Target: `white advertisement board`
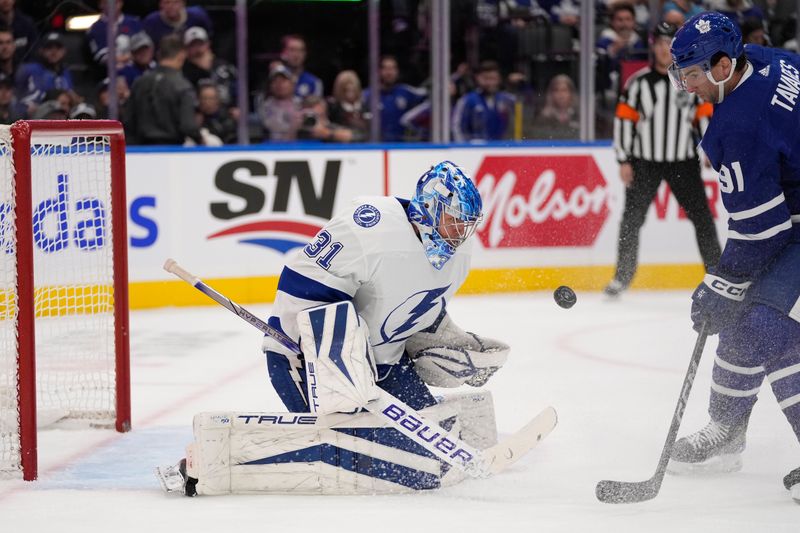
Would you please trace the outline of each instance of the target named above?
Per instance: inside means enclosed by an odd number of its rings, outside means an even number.
[[[129,251],[130,277],[132,281],[171,279],[161,268],[166,257],[173,257],[193,267],[205,276],[219,278],[278,275],[286,253],[307,243],[330,217],[354,196],[366,194],[379,195],[383,193],[383,153],[379,151],[315,151],[299,152],[266,150],[174,153],[130,153],[127,158],[127,179],[130,245]]]
[[[387,194],[409,198],[420,175],[443,158],[457,162],[475,180],[484,201],[485,218],[476,235],[473,268],[477,279],[481,272],[568,269],[597,270],[589,285],[594,286],[607,276],[616,259],[617,236],[624,203],[624,188],[618,176],[618,167],[611,146],[541,147],[501,148],[482,146],[441,149],[344,149],[302,150],[238,149],[146,152],[134,149],[127,155],[127,183],[129,210],[129,269],[134,306],[169,305],[163,284],[155,287],[152,282],[173,280],[161,267],[166,257],[173,257],[205,279],[238,280],[248,287],[244,301],[271,301],[273,288],[265,287],[262,294],[253,294],[252,279],[274,278],[273,286],[288,255],[311,239],[327,220],[355,196]],[[641,232],[640,265],[700,265],[693,225],[686,219],[665,183],[661,185]],[[721,238],[726,224],[715,176],[706,172],[706,188]],[[471,290],[495,290],[490,282],[472,283]],[[521,283],[519,291],[532,287]]]

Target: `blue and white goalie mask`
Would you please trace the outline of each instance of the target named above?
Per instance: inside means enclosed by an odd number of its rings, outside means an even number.
[[[408,208],[409,219],[418,231],[429,262],[439,271],[452,256],[458,247],[471,236],[482,219],[482,202],[478,191],[474,184],[459,167],[449,161],[443,161],[435,166],[420,178]]]
[[[724,97],[724,85],[732,76],[735,70],[737,60],[744,52],[741,32],[737,24],[725,15],[715,12],[704,12],[693,17],[679,29],[671,43],[671,51],[673,63],[669,68],[669,77],[678,90],[690,91],[706,78],[718,87],[719,99],[717,103],[721,103]],[[720,53],[730,58],[732,65],[728,78],[716,81],[712,73],[712,59]]]

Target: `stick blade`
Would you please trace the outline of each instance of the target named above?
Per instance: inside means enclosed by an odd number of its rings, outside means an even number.
[[[489,474],[496,474],[506,469],[538,445],[556,426],[558,422],[558,417],[555,409],[551,405],[543,410],[520,430],[511,436],[483,452],[487,461]]]
[[[640,482],[624,482],[620,481],[604,480],[597,483],[595,492],[597,498],[600,502],[617,504],[626,503],[636,503],[651,500],[658,494],[659,487],[654,479]]]

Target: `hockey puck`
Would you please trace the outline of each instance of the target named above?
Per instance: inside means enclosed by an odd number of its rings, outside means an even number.
[[[577,298],[576,294],[570,287],[566,286],[559,286],[554,292],[554,299],[557,304],[564,309],[568,309],[575,305]]]

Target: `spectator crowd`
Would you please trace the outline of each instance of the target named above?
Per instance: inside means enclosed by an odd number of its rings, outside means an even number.
[[[118,74],[113,88],[105,76],[110,48],[106,38],[109,21],[103,14],[83,35],[86,52],[83,65],[68,57],[68,34],[34,21],[14,0],[0,0],[0,123],[9,124],[19,119],[107,118],[109,114],[109,90],[115,95],[130,144],[162,144],[219,145],[236,142],[241,111],[237,104],[238,78],[235,66],[215,53],[215,27],[205,9],[182,0],[159,0],[158,9],[142,18],[126,13],[124,0],[116,0],[114,55]],[[456,66],[450,78],[451,138],[458,143],[513,139],[574,139],[578,137],[577,56],[580,22],[579,0],[467,0],[451,4],[453,10],[465,10],[470,26],[464,37],[466,53],[452,59]],[[305,69],[310,46],[314,54],[324,54],[300,34],[286,34],[257,79],[259,84],[248,87],[250,113],[247,117],[249,140],[266,142],[311,141],[347,143],[369,141],[371,88],[363,85],[365,62],[340,71],[333,80],[324,80]],[[662,21],[679,26],[690,17],[705,10],[721,11],[740,25],[746,42],[797,49],[795,2],[787,0],[662,0],[660,12],[650,12],[650,0],[596,0],[596,50],[597,136],[610,137],[613,108],[627,78],[650,60],[649,28]],[[407,67],[409,59],[398,54],[381,56],[379,71],[380,140],[386,142],[425,141],[431,138],[429,82]],[[432,0],[416,0],[416,23],[408,17],[403,24],[416,24],[422,48],[432,32],[424,16]],[[96,8],[105,13],[105,0],[99,0]],[[80,66],[81,83],[74,76]]]

